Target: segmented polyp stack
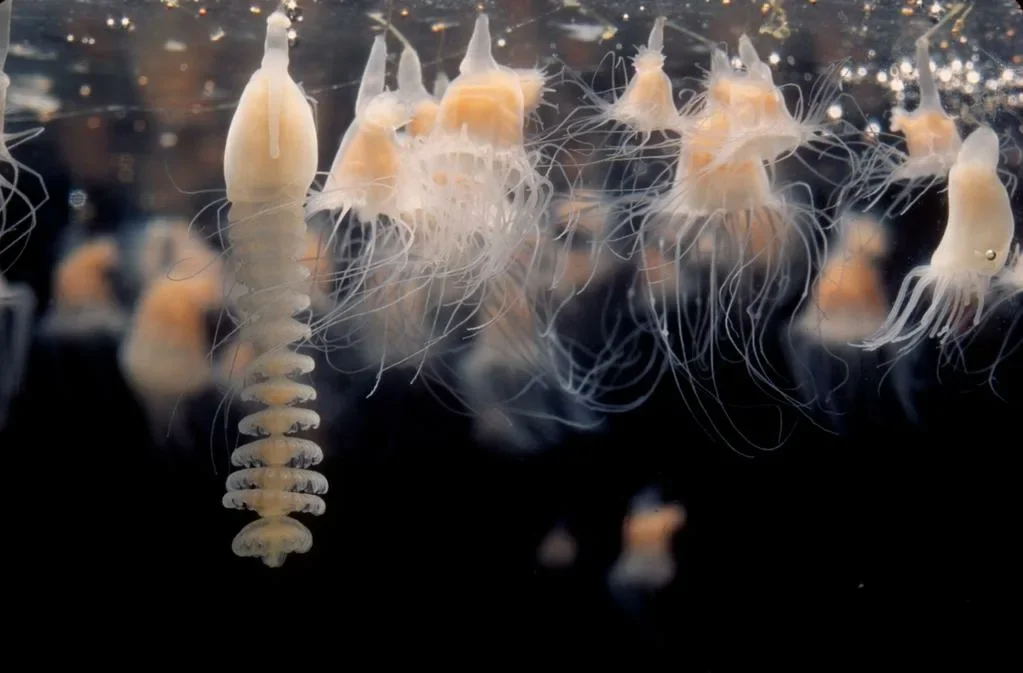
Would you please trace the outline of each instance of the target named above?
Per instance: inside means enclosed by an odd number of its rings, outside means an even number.
[[[243,435],[260,437],[233,452],[232,464],[244,468],[228,476],[224,506],[255,511],[261,518],[246,526],[233,540],[233,551],[240,556],[258,556],[270,567],[281,566],[288,553],[309,551],[313,535],[303,524],[288,515],[297,512],[321,514],[326,505],[318,495],[328,490],[324,476],[305,468],[320,462],[323,453],[314,442],[290,435],[317,426],[320,418],[314,411],[294,406],[316,398],[315,388],[292,380],[314,370],[313,358],[294,352],[294,344],[309,336],[309,327],[292,316],[310,307],[308,288],[301,285],[310,273],[299,261],[305,242],[304,200],[315,174],[317,157],[316,133],[311,108],[300,88],[288,75],[288,31],[291,23],[280,10],[269,17],[263,62],[246,86],[229,129],[225,154],[225,176],[230,207],[228,236],[237,279],[244,289],[234,304],[243,339],[252,343],[256,356],[247,369],[241,399],[262,404],[266,407],[243,418],[238,427]]]

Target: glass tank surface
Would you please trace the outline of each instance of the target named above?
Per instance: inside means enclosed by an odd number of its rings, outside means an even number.
[[[1010,595],[1013,448],[1017,446],[1023,365],[1023,195],[1023,11],[1015,0],[692,0],[688,1],[0,0],[0,86],[4,140],[0,155],[0,448],[46,478],[18,478],[19,558],[60,606],[98,595],[158,618],[177,606],[253,605],[334,615],[357,645],[461,632],[488,646],[543,652],[673,653],[684,669],[730,665],[739,643],[778,626],[783,651],[803,651],[791,635],[827,623],[843,652],[875,645],[858,627],[897,615],[962,624]]]

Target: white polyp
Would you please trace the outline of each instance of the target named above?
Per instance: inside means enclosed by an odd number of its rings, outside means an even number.
[[[440,99],[444,94],[450,82],[450,80],[444,71],[439,71],[435,78],[432,93],[435,98]]]
[[[276,200],[293,201],[303,199],[316,173],[316,133],[312,110],[301,89],[287,74],[287,39],[285,34],[283,46],[268,38],[267,49],[284,48],[284,53],[268,52],[264,58],[264,65],[254,73],[244,91],[228,131],[224,161],[228,200],[234,203],[266,203]],[[283,118],[301,119],[301,123],[292,123],[282,127]],[[267,26],[280,26],[279,21],[272,15]],[[258,143],[264,143],[262,147],[253,147]]]
[[[387,52],[385,38],[381,35],[374,40],[361,80],[355,107],[355,117],[346,131],[336,153],[322,191],[313,196],[308,203],[309,214],[322,210],[336,211],[338,222],[351,209],[361,221],[373,221],[379,214],[398,215],[393,204],[395,173],[399,167],[397,129],[409,120],[409,102],[402,91],[396,93],[385,90]],[[411,77],[409,70],[414,70],[419,60],[415,57],[415,64],[405,60],[405,78]],[[387,172],[384,176],[366,175],[366,170]]]
[[[763,62],[760,58],[750,38],[744,33],[740,38],[738,44],[738,49],[739,57],[743,64],[747,69],[749,78],[758,80],[770,85],[773,87],[773,79],[769,65]]]
[[[690,150],[684,149],[681,153],[672,188],[664,197],[663,208],[671,214],[682,215],[711,215],[717,213],[733,213],[765,207],[777,207],[778,201],[771,191],[770,177],[764,162],[752,159],[733,162],[738,166],[748,167],[749,173],[729,170],[728,163],[721,163],[722,175],[691,174],[686,167]],[[735,179],[739,175],[744,175],[743,179]]]
[[[959,150],[956,162],[956,166],[975,166],[981,169],[986,169],[993,174],[996,172],[1000,156],[998,137],[990,127],[982,126],[974,130],[966,139]]]
[[[710,82],[718,78],[724,76],[733,76],[733,69],[727,53],[723,49],[715,47],[712,51],[711,56]]]
[[[498,69],[499,66],[493,56],[491,36],[489,29],[489,20],[487,14],[480,14],[475,23],[473,32],[466,50],[466,54],[460,64],[459,70],[461,74],[468,75]]]
[[[647,49],[652,52],[662,53],[664,44],[664,29],[666,22],[666,17],[660,16],[655,19],[654,25],[648,37]]]
[[[894,169],[892,179],[899,181],[915,181],[928,178],[935,180],[944,177],[956,159],[962,142],[954,121],[943,109],[935,80],[930,68],[929,46],[926,36],[916,41],[916,65],[920,95],[920,101],[915,111],[909,112],[898,106],[892,112],[891,130],[905,134],[908,148],[908,158]],[[925,122],[921,127],[915,124]]]
[[[1008,193],[998,176],[999,145],[997,135],[988,127],[979,127],[964,140],[949,174],[949,206],[948,219],[943,236],[931,259],[932,266],[952,272],[969,271],[990,277],[998,273],[1006,263],[1013,236],[1014,224],[1012,209]]]
[[[738,47],[740,60],[745,66],[745,71],[734,69],[726,53],[720,49],[713,49],[711,56],[711,71],[707,81],[708,95],[697,97],[689,107],[696,108],[700,100],[703,104],[696,115],[686,114],[690,121],[682,126],[687,137],[691,132],[685,129],[691,126],[698,128],[701,116],[721,115],[728,121],[720,143],[720,155],[735,160],[757,156],[771,164],[790,155],[802,146],[819,139],[823,128],[825,110],[832,92],[831,86],[821,87],[805,105],[801,100],[794,113],[787,106],[781,91],[774,83],[770,66],[761,60],[750,38],[742,34]]]
[[[628,126],[645,135],[658,131],[674,131],[679,128],[680,122],[673,95],[671,80],[663,70],[665,59],[663,52],[665,17],[658,17],[655,21],[646,45],[638,47],[636,56],[632,57],[633,74],[623,94],[611,106],[607,112],[608,118]]]
[[[365,66],[356,99],[355,110],[356,118],[361,115],[372,98],[384,92],[386,83],[386,63],[387,57],[386,40],[384,35],[378,35],[374,40],[367,62]]]
[[[928,109],[942,112],[942,107],[937,85],[930,67],[929,44],[927,38],[919,38],[916,43],[915,59],[918,76],[918,84],[920,91],[920,98],[919,109]]]
[[[406,45],[400,57],[397,76],[398,92],[406,103],[411,104],[423,99],[432,97],[423,83],[421,62],[415,49]]]
[[[229,128],[225,156],[225,177],[230,208],[227,237],[242,292],[234,302],[242,339],[253,346],[254,358],[246,368],[242,399],[266,406],[239,421],[240,434],[265,437],[236,449],[231,462],[248,468],[228,476],[223,506],[257,511],[261,519],[246,526],[235,538],[231,548],[239,555],[260,557],[267,566],[280,566],[287,554],[307,551],[311,546],[311,534],[302,524],[286,516],[294,511],[320,515],[326,506],[318,494],[327,492],[326,478],[300,468],[320,461],[322,454],[312,441],[289,437],[291,433],[317,427],[321,421],[317,412],[292,405],[316,399],[315,388],[287,378],[313,370],[313,359],[293,352],[294,344],[310,337],[310,326],[291,317],[311,304],[307,292],[299,283],[311,275],[300,259],[307,242],[303,205],[316,171],[317,157],[316,131],[311,108],[299,86],[288,75],[288,30],[290,22],[280,9],[268,18],[265,51],[261,68],[250,78]]]
[[[1007,190],[998,177],[998,138],[989,127],[978,127],[963,143],[949,174],[948,197],[949,201],[948,220],[941,240],[931,257],[930,264],[913,270],[906,278],[884,324],[863,346],[871,351],[890,343],[901,343],[903,352],[913,347],[925,338],[937,338],[941,343],[956,342],[983,320],[986,298],[993,279],[1007,264],[1014,228],[1013,214]],[[928,307],[917,321],[913,317],[928,290],[931,294]]]

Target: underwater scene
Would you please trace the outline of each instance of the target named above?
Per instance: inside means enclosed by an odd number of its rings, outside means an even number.
[[[318,629],[357,651],[429,640],[429,659],[479,653],[667,657],[684,670],[763,669],[770,660],[743,650],[768,633],[783,653],[821,644],[839,669],[881,642],[939,622],[971,649],[977,624],[1019,603],[1019,491],[1012,466],[1023,443],[1023,10],[1015,0],[418,0],[0,0],[0,451],[20,463],[9,546],[40,615],[107,606],[121,620],[286,624],[303,636]]]

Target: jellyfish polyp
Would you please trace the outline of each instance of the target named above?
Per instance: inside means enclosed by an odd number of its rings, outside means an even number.
[[[851,345],[872,335],[884,322],[889,307],[878,262],[889,252],[888,234],[879,221],[867,215],[849,213],[838,221],[839,234],[835,245],[814,283],[810,300],[785,329],[785,345],[792,375],[798,384],[801,397],[808,405],[807,413],[816,421],[815,410],[825,412],[823,420],[834,429],[845,430],[848,426],[844,418],[865,400],[874,399],[882,383],[889,382],[907,418],[916,417],[912,396],[912,369],[910,362],[902,360],[894,370],[884,369],[885,351],[868,352]],[[876,415],[882,407],[875,404],[871,412]]]
[[[815,282],[811,299],[796,322],[797,328],[808,335],[813,335],[825,345],[838,346],[864,339],[873,334],[883,322],[888,309],[877,260],[888,253],[887,234],[878,222],[862,215],[846,217],[842,223],[842,235]]]
[[[672,581],[676,573],[676,566],[672,548],[672,538],[685,524],[687,517],[686,510],[677,503],[662,503],[656,489],[648,488],[635,496],[622,525],[622,550],[608,573],[608,581],[613,594],[620,596],[636,590],[654,591],[662,589]]]
[[[706,91],[694,97],[683,110],[683,115],[696,122],[683,124],[683,144],[694,135],[704,135],[709,131],[699,123],[704,115],[720,115],[721,119],[715,124],[718,134],[727,133],[727,141],[722,143],[719,153],[723,158],[733,159],[754,158],[772,163],[791,155],[799,148],[813,144],[839,142],[826,132],[825,111],[837,98],[840,86],[833,73],[825,74],[806,101],[801,94],[794,113],[788,109],[782,90],[774,84],[770,65],[761,60],[750,38],[743,34],[738,41],[738,55],[746,70],[734,69],[725,51],[715,48],[712,53],[711,68],[705,82]]]
[[[651,322],[661,334],[672,321],[667,312],[677,311],[691,330],[691,350],[685,358],[703,368],[711,369],[709,360],[719,354],[716,344],[723,335],[738,347],[751,371],[762,372],[767,368],[760,351],[760,330],[778,302],[807,282],[810,266],[823,255],[822,227],[812,204],[798,197],[803,185],[774,186],[766,161],[756,156],[736,156],[727,151],[733,138],[727,113],[712,108],[691,123],[689,141],[682,146],[672,183],[665,192],[636,203],[632,210],[642,217],[637,248],[660,251],[655,257],[672,261],[678,281],[659,284],[669,295],[644,298],[644,304],[657,312]],[[663,263],[659,262],[657,276],[665,274]],[[649,267],[640,273],[650,275]]]
[[[948,177],[948,215],[944,233],[928,264],[914,269],[907,275],[885,323],[861,345],[870,351],[894,343],[902,354],[929,338],[936,339],[942,347],[957,345],[984,317],[986,300],[993,281],[1007,264],[1014,231],[1014,220],[1008,193],[998,176],[999,144],[997,135],[989,127],[983,126],[973,131],[962,144]]]
[[[653,177],[653,183],[623,193],[616,204],[628,222],[607,238],[623,242],[624,255],[636,261],[634,282],[629,298],[639,329],[654,337],[685,397],[687,388],[709,391],[724,408],[716,380],[721,358],[740,364],[769,396],[787,403],[800,404],[778,381],[768,354],[768,329],[780,306],[793,297],[802,302],[808,296],[811,271],[824,259],[828,218],[814,207],[811,189],[807,183],[779,181],[775,165],[807,146],[834,143],[824,124],[825,111],[838,93],[837,80],[829,74],[808,101],[790,112],[767,64],[761,61],[748,37],[741,38],[738,48],[746,70],[734,69],[725,52],[715,48],[705,87],[678,110],[663,68],[663,22],[657,22],[635,62],[633,78],[613,103],[598,107],[594,124],[614,121],[642,138],[642,151],[623,145],[614,149],[612,160],[622,159],[645,175],[660,160],[672,166]],[[653,144],[646,141],[656,126],[639,114],[626,114],[639,99],[642,111],[671,110],[659,115],[656,129],[680,136]]]
[[[582,82],[577,82],[582,101],[572,113],[573,119],[567,128],[569,136],[577,138],[599,131],[606,132],[608,128],[624,132],[615,154],[628,155],[638,147],[649,147],[651,140],[656,133],[677,135],[681,124],[671,80],[665,70],[664,39],[665,17],[659,17],[655,20],[646,45],[638,46],[637,53],[628,62],[611,54],[612,87],[610,91],[599,94]],[[673,138],[667,141],[666,145],[673,149],[678,140]],[[614,82],[624,77],[625,87],[620,87]]]
[[[879,144],[866,150],[854,176],[843,189],[843,201],[870,210],[894,187],[895,191],[886,214],[904,214],[926,190],[943,182],[957,159],[962,142],[956,120],[944,110],[931,66],[928,37],[924,36],[916,41],[915,61],[920,100],[917,107],[911,112],[900,106],[892,109],[890,129],[904,137],[905,151],[886,144]]]
[[[232,548],[237,555],[260,558],[269,567],[281,566],[288,554],[308,552],[313,542],[310,530],[291,515],[295,513],[321,514],[326,508],[321,496],[328,488],[323,476],[303,468],[323,456],[312,441],[293,436],[295,432],[317,427],[320,417],[313,411],[296,405],[315,399],[315,389],[292,379],[313,370],[315,361],[294,351],[294,345],[309,337],[310,327],[292,317],[311,304],[302,284],[311,272],[299,261],[306,246],[305,199],[316,172],[317,139],[311,106],[301,89],[288,73],[290,21],[280,9],[268,17],[263,61],[247,83],[228,131],[224,161],[227,196],[231,204],[226,232],[235,275],[242,287],[232,311],[243,340],[252,346],[254,356],[245,369],[239,398],[264,407],[245,416],[238,425],[239,432],[256,438],[233,452],[232,464],[244,468],[228,476],[223,506],[254,511],[259,518],[245,526],[233,539]]]
[[[719,212],[733,212],[768,205],[772,200],[771,186],[766,164],[760,157],[734,158],[722,155],[722,150],[728,147],[730,139],[728,135],[731,124],[725,114],[712,111],[692,122],[688,142],[684,143],[678,162],[672,187],[659,210],[690,215],[708,215]]]
[[[174,413],[180,401],[203,390],[214,381],[216,373],[208,356],[209,348],[206,337],[206,314],[221,309],[224,285],[220,263],[212,250],[186,238],[186,244],[171,252],[171,258],[160,268],[150,259],[144,261],[149,277],[133,313],[132,319],[119,349],[118,360],[122,375],[146,409],[155,442],[160,446],[170,431],[181,429],[181,413]]]
[[[346,334],[345,340],[364,344],[364,354],[377,353],[381,371],[400,364],[421,368],[434,354],[442,356],[447,336],[465,327],[491,287],[490,281],[500,276],[525,244],[537,238],[539,224],[553,194],[550,182],[540,171],[542,157],[526,136],[526,115],[541,104],[547,78],[538,70],[516,70],[498,64],[493,57],[488,17],[479,15],[457,77],[445,86],[439,99],[425,90],[419,58],[412,46],[406,46],[398,63],[398,90],[386,91],[386,45],[382,36],[375,40],[359,91],[355,120],[347,131],[322,191],[311,199],[314,207],[333,210],[338,231],[345,227],[344,216],[350,210],[356,221],[346,223],[359,234],[343,233],[338,238],[357,243],[342,255],[348,294],[322,323],[323,331]],[[401,306],[414,311],[400,317]],[[390,333],[408,327],[405,334]]]
[[[908,113],[903,107],[897,107],[891,112],[891,131],[901,133],[905,136],[907,152],[903,163],[894,169],[892,179],[898,181],[945,176],[954,162],[962,142],[954,119],[948,115],[942,107],[936,83],[930,67],[929,48],[925,39],[916,44],[916,64],[920,94],[920,103],[914,111]]]
[[[439,107],[438,98],[428,91],[423,81],[422,67],[417,51],[410,45],[406,45],[400,56],[397,74],[397,94],[408,109],[408,121],[404,131],[413,138],[425,136],[433,129]]]
[[[641,134],[648,135],[657,131],[676,130],[679,124],[678,114],[673,95],[671,80],[664,71],[665,56],[663,52],[665,17],[658,17],[655,21],[646,45],[639,47],[637,55],[632,59],[634,73],[623,94],[602,112],[608,120],[628,125]]]
[[[100,333],[119,334],[125,327],[127,320],[124,309],[117,300],[112,281],[113,276],[121,261],[121,253],[114,237],[101,236],[88,239],[75,247],[60,261],[53,275],[54,299],[43,320],[42,331],[50,336],[69,337],[83,337]]]
[[[374,41],[365,67],[355,103],[355,115],[342,140],[328,173],[323,189],[310,199],[308,209],[310,213],[326,210],[334,211],[338,226],[350,210],[363,222],[372,222],[381,214],[391,214],[394,208],[395,186],[400,158],[397,130],[408,122],[408,105],[411,100],[385,90],[387,52],[384,36],[378,36]]]

